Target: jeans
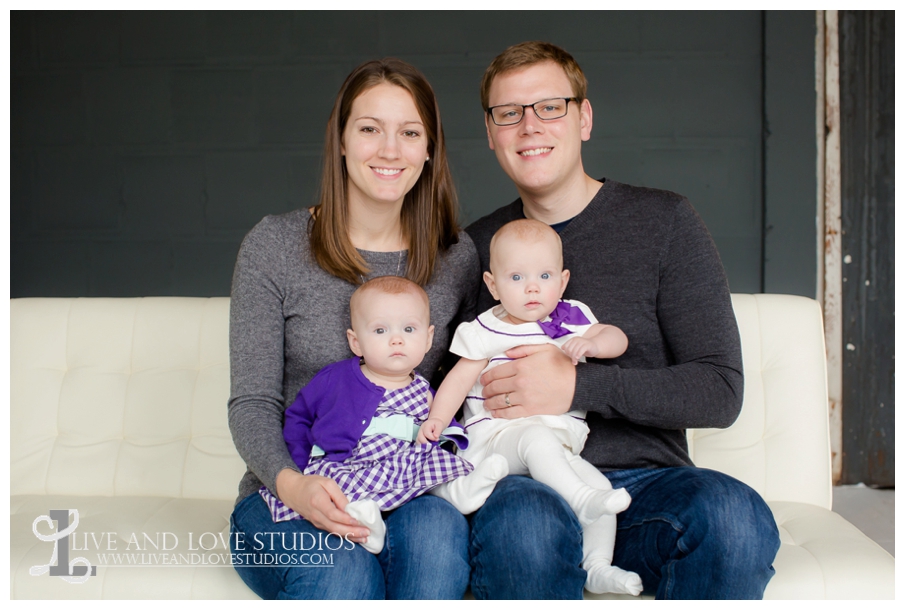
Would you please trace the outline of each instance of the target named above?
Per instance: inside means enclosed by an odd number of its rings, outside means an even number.
[[[524,476],[507,476],[499,482],[485,504],[471,516],[471,534],[470,543],[472,570],[471,590],[476,599],[582,599],[586,573],[580,566],[582,558],[581,526],[566,502],[548,486]]]
[[[237,571],[243,580],[256,594],[265,599],[461,599],[467,587],[470,570],[468,559],[468,523],[446,500],[429,495],[421,496],[393,511],[384,514],[387,530],[384,551],[375,556],[358,545],[318,529],[303,519],[274,523],[265,502],[256,492],[243,499],[235,508],[231,517],[231,546]]]
[[[771,512],[759,495],[748,486],[722,473],[691,467],[625,470],[606,473],[614,488],[625,487],[634,499],[628,510],[619,514],[614,565],[640,574],[646,592],[662,599],[759,599],[774,572],[771,565],[779,546],[778,532]],[[471,517],[472,592],[477,599],[581,599],[585,576],[581,563],[581,527],[564,501],[548,487],[529,478],[509,476],[500,482],[484,506]]]
[[[715,471],[692,467],[626,470],[605,473],[614,487],[625,487],[632,497],[632,503],[627,510],[617,516],[617,532],[614,565],[638,573],[643,582],[645,594],[655,593],[658,599],[761,599],[774,570],[772,564],[780,545],[778,529],[771,511],[759,494],[745,484],[727,475]]]

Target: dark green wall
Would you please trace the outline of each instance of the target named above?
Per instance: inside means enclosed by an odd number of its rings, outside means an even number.
[[[817,236],[817,168],[815,62],[814,56],[816,29],[815,15],[811,12],[767,11],[765,15],[765,179],[764,292],[797,294],[816,297],[817,257],[822,248]]]
[[[816,265],[816,149],[814,141],[814,12],[609,12],[429,13],[11,12],[11,72],[11,296],[228,295],[232,266],[241,238],[262,216],[312,204],[315,196],[323,129],[333,98],[346,73],[363,60],[394,54],[415,64],[427,75],[438,93],[465,224],[515,198],[515,192],[488,149],[477,95],[480,78],[488,62],[509,44],[536,38],[558,43],[574,54],[588,75],[595,120],[592,138],[584,147],[586,169],[595,176],[678,191],[688,196],[712,231],[735,292],[778,291],[814,296]]]

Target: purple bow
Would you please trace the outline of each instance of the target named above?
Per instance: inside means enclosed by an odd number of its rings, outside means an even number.
[[[555,339],[571,333],[571,331],[562,327],[563,323],[574,325],[586,325],[591,323],[577,306],[573,306],[565,301],[560,301],[550,315],[550,321],[544,322],[538,322],[543,332],[553,339]]]

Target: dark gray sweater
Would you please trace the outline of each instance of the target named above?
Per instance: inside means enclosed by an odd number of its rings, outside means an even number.
[[[247,234],[240,249],[233,277],[230,317],[230,350],[231,394],[228,405],[229,426],[238,452],[249,468],[239,485],[239,501],[254,492],[263,484],[274,491],[276,475],[284,468],[298,469],[288,453],[282,432],[283,412],[303,386],[325,365],[352,357],[345,333],[350,324],[349,300],[356,287],[322,270],[310,255],[307,226],[310,214],[304,209],[281,215],[266,217]],[[434,344],[418,369],[429,381],[438,368],[459,322],[475,317],[475,302],[480,275],[474,246],[467,234],[460,233],[460,241],[440,257],[432,279],[425,288],[431,303],[431,322],[435,327]],[[361,252],[371,271],[368,278],[386,275],[404,275],[408,256],[403,252]]]
[[[607,180],[592,202],[561,231],[565,265],[572,275],[564,297],[585,302],[600,321],[620,327],[630,339],[627,352],[615,360],[592,360],[578,367],[573,409],[589,411],[590,435],[581,456],[602,470],[689,465],[685,428],[726,427],[734,422],[741,408],[743,384],[740,341],[725,274],[714,244],[701,219],[683,196],[665,191],[635,187]],[[489,270],[489,242],[496,230],[506,222],[524,217],[520,198],[466,228],[477,248],[483,272]],[[478,301],[478,312],[489,308],[494,302],[483,283]]]

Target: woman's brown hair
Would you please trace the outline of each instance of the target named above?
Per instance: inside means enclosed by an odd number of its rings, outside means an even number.
[[[367,265],[350,240],[348,230],[347,172],[342,154],[342,137],[354,100],[367,90],[381,83],[387,83],[401,87],[411,94],[424,126],[428,142],[428,160],[416,184],[404,197],[401,213],[403,237],[408,242],[408,263],[405,276],[423,287],[430,280],[439,253],[446,250],[458,241],[457,200],[449,168],[438,105],[433,91],[426,79],[416,68],[399,59],[388,58],[367,62],[357,67],[346,79],[337,96],[327,125],[319,203],[309,225],[311,250],[318,265],[331,274],[358,285],[369,271]]]

